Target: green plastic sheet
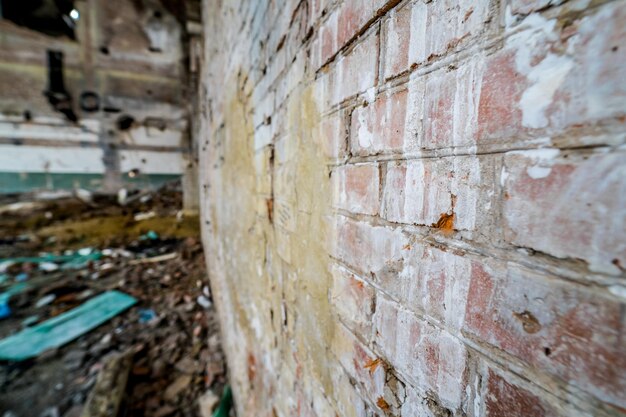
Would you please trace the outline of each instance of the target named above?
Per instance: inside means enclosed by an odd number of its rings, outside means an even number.
[[[134,305],[137,301],[134,297],[118,291],[108,291],[93,298],[79,306],[60,315],[1,340],[0,341],[0,360],[22,361],[36,356],[49,349],[56,348],[69,342],[95,328]]]
[[[212,417],[228,417],[231,408],[233,404],[232,392],[230,386],[226,384],[220,403],[218,407],[214,412]]]
[[[68,255],[54,255],[50,254],[39,257],[20,257],[0,259],[0,264],[9,262],[14,263],[24,263],[63,262],[74,262],[74,263],[86,261],[92,261],[99,260],[102,256],[101,252],[96,251],[89,254],[83,255],[76,253]]]

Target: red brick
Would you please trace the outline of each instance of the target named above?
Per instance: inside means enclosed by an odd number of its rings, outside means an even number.
[[[424,124],[424,136],[420,147],[431,149],[443,148],[455,146],[470,146],[475,145],[477,119],[476,106],[476,98],[480,91],[480,79],[483,69],[483,62],[480,57],[466,62],[458,69],[451,71],[445,70],[437,71],[429,74],[426,81],[424,99],[424,119],[429,122]]]
[[[386,379],[386,364],[358,340],[350,331],[340,324],[335,326],[331,350],[346,371],[362,388],[368,398],[375,403],[377,399],[383,395],[383,391]]]
[[[408,378],[413,385],[423,391],[431,391],[437,396],[437,400],[445,407],[455,410],[461,406],[463,400],[466,384],[467,352],[463,343],[446,332],[423,321],[394,302],[389,301],[385,298],[379,296],[374,321],[376,330],[375,341],[385,355],[390,364],[399,372]]]
[[[332,159],[342,158],[346,155],[347,133],[342,111],[329,116],[323,117],[320,123],[321,147],[325,156]]]
[[[421,2],[412,5],[410,3],[403,7],[394,9],[390,14],[388,19],[383,23],[384,43],[383,51],[384,55],[384,78],[387,79],[394,75],[401,73],[409,68],[409,59],[411,44],[411,26],[412,14],[417,15],[421,12],[424,17],[427,6]]]
[[[534,394],[528,390],[513,383],[511,377],[503,376],[492,369],[488,369],[486,377],[483,380],[483,384],[486,384],[486,392],[481,396],[484,400],[484,415],[487,417],[556,417],[561,414],[542,398]]]
[[[333,250],[334,256],[354,269],[363,273],[364,276],[374,276],[393,272],[394,264],[403,262],[403,258],[408,252],[407,245],[408,239],[400,230],[382,226],[373,226],[367,223],[359,222],[340,216],[337,220],[337,241]]]
[[[405,129],[407,102],[407,89],[391,93],[387,92],[378,97],[375,102],[365,107],[359,107],[353,111],[351,121],[351,145],[353,154],[362,155],[368,155],[386,152],[398,152],[403,150],[405,138]]]
[[[411,275],[405,292],[406,306],[439,321],[448,327],[458,330],[462,329],[471,274],[471,260],[461,252],[455,253],[452,249],[442,250],[416,241],[412,246],[409,261]]]
[[[407,70],[412,66],[423,64],[450,51],[461,48],[471,41],[470,40],[483,31],[489,18],[489,10],[487,2],[445,0],[426,3],[420,1],[411,3],[399,9],[394,10],[384,24],[385,44],[385,59],[384,78],[388,78]]]
[[[324,23],[320,28],[321,48],[321,59],[320,64],[326,63],[338,50],[337,46],[336,37],[338,17],[338,13],[333,13]]]
[[[388,164],[383,196],[382,216],[391,221],[396,222],[430,226],[437,223],[444,214],[453,215],[454,230],[472,230],[488,216],[490,203],[489,193],[493,191],[492,163],[489,158],[466,157],[413,160],[405,162]]]
[[[614,153],[601,152],[588,154],[566,153],[561,154],[555,149],[514,152],[506,154],[503,173],[505,234],[506,241],[516,245],[528,247],[561,258],[574,258],[586,261],[592,271],[621,274],[626,264],[626,220],[623,213],[626,190],[626,154],[622,152]]]
[[[623,310],[626,306],[609,297],[586,290],[578,286],[513,265],[490,265],[474,262],[472,270],[465,317],[465,325],[467,332],[521,359],[534,368],[553,375],[572,385],[589,392],[602,400],[622,407],[626,406],[626,358],[623,354],[624,338],[620,331],[624,324]]]
[[[512,34],[507,38],[505,48],[490,57],[487,61],[482,81],[478,114],[478,141],[509,138],[538,131],[545,135],[561,132],[564,128],[596,123],[607,119],[622,120],[626,115],[626,86],[621,82],[626,76],[626,67],[622,66],[619,47],[626,42],[626,28],[622,23],[626,17],[626,9],[614,2],[601,7],[592,15],[580,18],[564,29],[554,20],[549,21],[538,15],[533,14],[520,23],[519,32]]]
[[[371,318],[373,313],[375,301],[375,292],[373,288],[363,280],[344,268],[337,266],[333,266],[332,270],[333,282],[330,291],[330,303],[341,319],[352,330],[366,340],[370,338],[371,328]]]
[[[369,164],[363,164],[347,165],[336,168],[332,175],[336,185],[335,198],[335,207],[355,213],[374,215],[378,213],[379,209],[380,176],[378,164]]]
[[[493,56],[488,60],[482,82],[482,88],[480,93],[479,114],[479,129],[478,136],[480,140],[496,136],[513,136],[519,128],[521,117],[521,110],[518,105],[526,83],[524,77],[515,70],[514,54],[508,51]]]
[[[480,57],[468,62],[456,71],[439,70],[422,77],[416,77],[410,80],[406,89],[382,92],[373,103],[353,110],[351,122],[351,143],[352,153],[356,155],[369,155],[404,152],[411,153],[419,149],[433,149],[475,145],[477,119],[476,96],[479,92],[483,63]]]
[[[322,55],[324,63],[345,46],[363,30],[366,29],[367,23],[375,19],[377,12],[389,2],[389,0],[354,0],[342,2],[340,5],[329,17],[322,27],[323,50]]]
[[[326,75],[318,80],[323,84],[319,85],[325,90],[318,92],[319,97],[322,101],[322,110],[330,107],[360,93],[362,93],[375,86],[377,79],[378,57],[378,35],[375,33],[370,33],[366,38],[354,46],[346,55],[339,58],[331,67]]]

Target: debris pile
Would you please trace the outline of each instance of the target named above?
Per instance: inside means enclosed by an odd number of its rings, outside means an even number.
[[[216,414],[226,417],[229,411],[219,410],[229,401],[223,353],[220,346],[219,330],[206,274],[202,249],[197,236],[197,219],[182,218],[177,190],[168,189],[136,197],[132,202],[126,195],[123,206],[114,201],[91,198],[86,202],[73,198],[24,204],[18,209],[0,207],[14,222],[7,221],[4,215],[0,225],[4,237],[0,245],[0,407],[2,417],[72,417],[91,416],[192,417]],[[90,233],[88,225],[108,224],[107,234],[97,227]]]

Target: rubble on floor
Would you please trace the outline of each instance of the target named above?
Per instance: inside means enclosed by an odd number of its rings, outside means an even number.
[[[228,396],[226,369],[220,343],[217,317],[212,303],[198,231],[197,218],[182,215],[179,187],[170,186],[157,192],[124,196],[123,204],[106,196],[66,196],[62,199],[7,201],[0,209],[0,314],[0,355],[0,412],[1,417],[74,417],[102,415],[132,417],[194,417],[216,414],[227,416],[217,399]],[[110,308],[99,311],[98,297],[116,297],[124,300],[117,310],[111,304],[112,298],[103,300]],[[15,347],[18,342],[33,344],[17,353],[13,350],[2,351],[8,345]],[[109,410],[98,414],[103,407]]]

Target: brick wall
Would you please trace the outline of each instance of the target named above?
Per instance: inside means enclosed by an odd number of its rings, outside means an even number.
[[[202,226],[214,296],[221,315],[223,336],[240,416],[595,416],[626,415],[626,353],[625,349],[626,269],[626,90],[625,85],[626,1],[477,0],[435,1],[341,0],[211,1],[204,1],[206,51],[202,78],[203,114],[200,145]]]

